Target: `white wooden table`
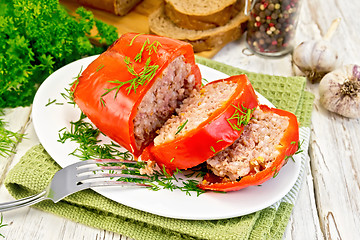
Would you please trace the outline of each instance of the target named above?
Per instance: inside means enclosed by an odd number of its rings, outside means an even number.
[[[360,239],[360,120],[350,120],[326,111],[319,102],[318,85],[307,84],[307,89],[316,95],[312,118],[311,137],[309,150],[310,160],[306,167],[305,179],[283,239]],[[360,20],[359,15],[360,1],[328,0],[303,0],[302,9],[296,39],[298,43],[313,38],[318,38],[326,32],[332,20],[338,17],[342,19],[336,34],[331,41],[338,49],[344,64],[356,63],[360,65]],[[114,233],[92,228],[31,208],[25,208],[4,213],[4,222],[10,224],[0,229],[0,233],[10,240],[31,239],[45,240],[54,239],[130,239]],[[213,59],[222,62],[251,71],[278,75],[291,76],[298,72],[291,63],[291,55],[275,59],[269,59],[256,56],[246,56],[241,52],[245,48],[244,39],[226,45]],[[13,167],[24,153],[32,146],[38,144],[31,120],[31,107],[6,110],[6,119],[10,124],[9,129],[26,133],[26,137],[16,146],[16,153],[8,158],[0,159],[0,202],[13,200],[3,185],[7,171]]]

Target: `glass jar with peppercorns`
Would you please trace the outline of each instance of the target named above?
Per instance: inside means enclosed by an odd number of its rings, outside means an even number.
[[[293,47],[293,42],[299,14],[301,0],[253,0],[248,23],[248,28],[246,38],[247,43],[251,50],[261,55],[272,56],[279,56],[284,55],[291,51]]]

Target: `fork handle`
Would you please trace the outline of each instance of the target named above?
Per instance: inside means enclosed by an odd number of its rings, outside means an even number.
[[[15,209],[22,207],[29,206],[37,203],[45,199],[46,193],[47,193],[46,189],[38,194],[33,195],[25,198],[14,201],[9,202],[5,203],[0,203],[0,212],[3,212]]]

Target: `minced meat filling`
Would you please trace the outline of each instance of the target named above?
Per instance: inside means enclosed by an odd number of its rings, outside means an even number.
[[[271,112],[264,112],[259,109],[255,109],[252,120],[246,125],[242,134],[232,145],[220,152],[211,158],[207,160],[207,167],[216,175],[222,177],[226,177],[233,181],[250,173],[260,171],[269,166],[279,153],[276,148],[279,144],[282,137],[289,124],[289,119]]]
[[[236,90],[237,84],[235,83],[223,82],[221,81],[217,83],[207,85],[200,90],[193,90],[189,98],[185,99],[182,105],[176,110],[177,114],[172,117],[173,118],[168,119],[164,126],[160,129],[159,134],[154,140],[154,145],[156,146],[173,140],[185,134],[193,129],[197,128],[200,124],[206,120],[230,98]],[[179,130],[181,126],[181,131]]]
[[[183,100],[189,96],[195,85],[195,77],[191,74],[191,64],[184,63],[184,57],[180,56],[172,61],[164,71],[160,79],[156,79],[156,81],[143,98],[137,110],[137,113],[133,121],[134,125],[134,130],[135,140],[138,147],[145,146],[149,144],[154,139],[156,132],[174,112]]]

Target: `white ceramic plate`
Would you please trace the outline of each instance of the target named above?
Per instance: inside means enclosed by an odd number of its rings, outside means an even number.
[[[195,219],[199,220],[222,219],[240,216],[254,212],[265,208],[273,204],[282,198],[291,188],[294,184],[300,172],[301,159],[295,155],[295,161],[289,161],[282,169],[276,177],[264,183],[260,186],[255,186],[234,192],[224,193],[207,192],[197,197],[194,192],[191,197],[178,190],[172,192],[168,190],[153,191],[143,188],[123,188],[119,187],[105,188],[98,188],[93,190],[119,203],[147,212],[167,217],[182,219]],[[80,160],[69,154],[77,148],[77,144],[69,141],[62,143],[58,142],[59,136],[59,130],[65,127],[70,128],[70,121],[75,121],[79,119],[80,114],[80,110],[72,105],[65,103],[66,101],[61,95],[78,74],[81,68],[84,69],[98,56],[92,56],[74,62],[58,70],[51,75],[46,80],[40,87],[35,97],[32,112],[33,123],[38,137],[41,143],[54,160],[62,167],[67,166]],[[213,69],[200,65],[202,75],[206,80],[211,81],[227,77],[227,75]],[[260,101],[271,106],[272,104],[259,94]],[[57,102],[46,106],[51,101],[56,99]],[[108,143],[110,141],[105,136],[103,140]],[[66,104],[60,105],[56,104],[61,102]]]

